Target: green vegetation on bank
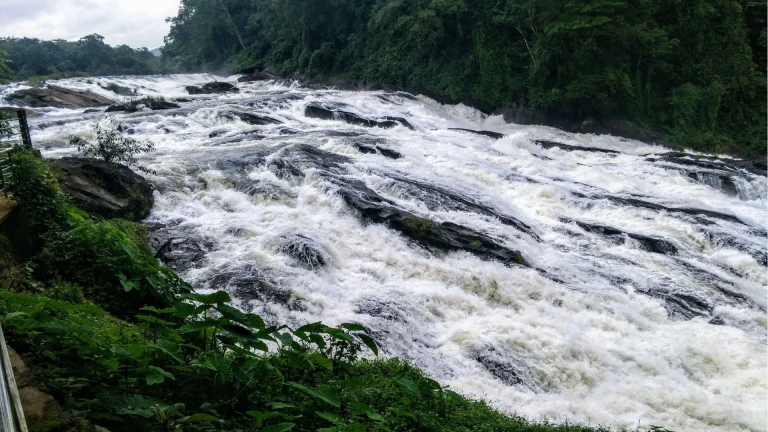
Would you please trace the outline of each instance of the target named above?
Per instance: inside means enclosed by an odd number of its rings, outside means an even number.
[[[126,45],[112,47],[104,43],[104,38],[96,33],[84,37],[75,42],[60,40],[46,41],[30,38],[0,38],[0,53],[5,52],[9,74],[5,78],[2,73],[3,63],[0,59],[0,83],[4,80],[51,79],[83,76],[128,75],[151,74],[160,72],[160,60],[146,48],[134,49]]]
[[[147,231],[141,225],[125,220],[98,220],[71,205],[59,190],[55,168],[31,150],[17,151],[13,160],[13,193],[20,207],[0,234],[0,319],[9,343],[37,374],[41,389],[53,395],[63,410],[49,413],[32,431],[289,431],[549,431],[584,432],[596,429],[578,426],[535,424],[494,411],[483,402],[473,401],[450,391],[402,360],[368,360],[380,348],[361,325],[351,323],[332,328],[316,322],[293,329],[234,308],[227,292],[193,293],[190,286],[156,260],[146,244]]]
[[[178,16],[172,19],[163,60],[167,71],[221,70],[225,65],[230,70],[246,72],[268,68],[283,75],[347,79],[393,85],[457,101],[464,101],[488,111],[508,106],[533,108],[576,121],[591,118],[599,120],[626,119],[639,126],[661,132],[678,145],[706,151],[724,151],[757,157],[766,155],[766,0],[472,0],[183,0]]]

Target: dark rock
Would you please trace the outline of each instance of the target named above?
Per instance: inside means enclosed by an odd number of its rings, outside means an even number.
[[[219,113],[219,117],[231,120],[240,120],[246,123],[253,125],[262,125],[279,124],[283,122],[279,121],[270,117],[236,111],[227,111]]]
[[[487,131],[480,131],[468,129],[460,128],[449,128],[449,130],[456,131],[461,131],[481,135],[495,139],[500,139],[504,137],[505,135],[497,132]]]
[[[536,140],[535,143],[540,146],[546,149],[557,148],[567,151],[582,151],[603,153],[612,154],[620,154],[620,152],[606,149],[590,147],[572,146],[566,144],[542,140]]]
[[[92,109],[88,109],[82,112],[84,113],[82,114],[98,113],[104,112],[100,109],[96,108]]]
[[[371,222],[385,224],[409,237],[423,246],[440,250],[455,251],[466,251],[482,257],[498,260],[509,265],[527,265],[521,254],[516,251],[506,248],[487,236],[465,227],[449,222],[438,223],[422,218],[399,208],[392,202],[382,197],[358,180],[334,178],[328,178],[339,186],[339,193],[348,205],[360,212],[363,217]]]
[[[378,153],[376,147],[364,144],[353,144],[353,145],[356,149],[362,153],[367,154],[376,154]]]
[[[377,148],[382,155],[388,158],[393,159],[400,159],[403,157],[402,154],[394,150],[383,147],[378,147],[377,145]]]
[[[192,95],[217,94],[220,93],[235,92],[240,91],[233,85],[228,83],[222,82],[213,82],[204,84],[202,87],[194,86],[187,86],[186,89],[189,94]]]
[[[309,270],[314,270],[326,266],[328,262],[327,254],[322,246],[315,241],[307,237],[301,235],[283,236],[283,244],[280,248],[281,252],[285,253],[291,257],[301,266]]]
[[[400,159],[404,156],[398,152],[394,150],[376,145],[376,146],[366,144],[356,143],[352,145],[361,153],[368,154],[380,154],[388,158],[393,159]]]
[[[701,216],[724,220],[749,226],[735,216],[719,212],[709,210],[688,208],[670,207],[635,198],[629,198],[614,196],[589,196],[573,192],[572,195],[593,200],[605,200],[623,206],[630,206],[644,208],[658,211],[662,211],[673,214],[682,214],[697,217],[699,223],[705,224],[713,224],[706,219],[701,218]]]
[[[398,123],[403,126],[404,126],[409,129],[414,130],[416,129],[405,119],[401,117],[385,116],[384,119]]]
[[[679,320],[689,320],[698,317],[702,317],[710,316],[714,307],[703,299],[695,295],[686,293],[676,293],[666,293],[660,297],[665,301],[665,307],[671,319]]]
[[[733,197],[738,196],[738,189],[730,176],[708,172],[695,171],[691,172],[688,172],[688,177],[699,183],[704,184],[722,192],[727,195]]]
[[[378,121],[361,117],[356,114],[336,108],[329,104],[324,104],[310,103],[305,109],[305,116],[312,118],[316,118],[326,120],[339,120],[350,124],[367,127],[393,128],[401,124],[399,121],[389,120]]]
[[[89,213],[98,215],[105,218],[119,218],[138,221],[147,217],[154,202],[152,185],[141,176],[135,173],[125,166],[117,164],[111,164],[95,159],[69,157],[61,159],[53,160],[62,173],[62,177],[59,182],[63,192],[72,198],[76,205]]]
[[[596,120],[592,118],[587,118],[580,124],[579,129],[581,133],[588,133],[592,134],[600,132],[599,126]]]
[[[206,248],[193,238],[186,238],[170,237],[163,243],[159,247],[156,252],[156,258],[175,271],[180,272],[187,270],[196,266],[199,262],[203,260],[206,254]]]
[[[726,171],[736,173],[746,171],[752,174],[762,176],[766,176],[768,172],[766,170],[766,161],[761,159],[753,160],[725,159],[714,157],[684,153],[667,153],[658,156],[648,157],[646,160],[650,162],[662,162],[685,166],[692,166],[705,169]]]
[[[720,326],[725,325],[725,321],[719,316],[715,316],[715,317],[711,319],[708,323],[712,325]]]
[[[432,183],[428,183],[411,178],[409,176],[382,172],[381,174],[391,179],[395,182],[393,186],[400,192],[423,204],[431,211],[460,211],[480,214],[496,218],[506,225],[513,226],[522,232],[537,240],[539,239],[538,235],[533,231],[532,227],[514,218],[502,214],[494,209],[480,203],[470,197],[449,189]]]
[[[586,231],[608,237],[618,242],[623,242],[625,236],[637,241],[647,250],[651,252],[667,255],[677,255],[678,251],[677,247],[667,240],[645,236],[640,234],[630,233],[618,230],[614,228],[599,225],[576,221],[577,225]]]
[[[253,73],[246,75],[243,76],[238,79],[238,82],[251,82],[258,81],[267,80],[271,79],[270,76],[265,73],[261,72],[253,72]]]
[[[128,110],[127,106],[123,105],[113,105],[108,107],[105,111],[106,112],[123,112],[128,111]]]
[[[174,102],[183,103],[193,102],[191,101],[193,100],[186,98],[178,98],[174,99]]]
[[[236,266],[229,268],[220,269],[215,276],[205,283],[205,286],[210,289],[221,290],[226,290],[234,293],[236,297],[240,300],[248,302],[252,301],[277,303],[290,306],[292,296],[291,292],[278,286],[276,282],[271,280],[263,271],[255,266],[250,265]]]
[[[49,86],[46,88],[37,88],[21,90],[17,91],[6,97],[9,102],[34,107],[76,108],[83,108],[110,105],[113,101],[91,92],[82,92],[54,86]]]
[[[32,118],[39,117],[40,113],[34,110],[26,108],[10,107],[0,107],[0,112],[3,112],[9,114],[14,118],[16,118],[19,110],[25,111],[27,118]]]
[[[170,102],[163,100],[152,99],[148,98],[149,99],[143,99],[137,102],[140,104],[144,103],[148,107],[152,110],[163,110],[180,108],[180,105]]]

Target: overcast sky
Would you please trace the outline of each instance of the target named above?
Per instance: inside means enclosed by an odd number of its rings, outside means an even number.
[[[97,33],[105,37],[105,42],[111,45],[126,44],[134,48],[145,47],[152,49],[162,46],[164,37],[168,32],[169,26],[165,21],[166,17],[175,16],[181,0],[0,0],[0,37],[33,37],[46,40],[57,39],[76,40],[88,34]]]

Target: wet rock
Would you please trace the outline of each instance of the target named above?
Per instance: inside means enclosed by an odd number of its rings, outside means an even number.
[[[432,183],[428,183],[405,176],[390,172],[380,172],[378,173],[389,178],[394,182],[392,187],[415,200],[422,203],[431,211],[441,211],[450,210],[481,214],[499,219],[502,223],[513,227],[537,240],[539,239],[538,235],[533,231],[532,227],[512,217],[504,215],[494,209],[458,192]]]
[[[327,253],[322,246],[313,239],[300,235],[293,235],[289,236],[284,236],[281,240],[283,244],[280,247],[280,251],[292,257],[300,266],[310,270],[321,268],[326,266],[328,262]]]
[[[282,180],[302,179],[306,176],[301,169],[287,161],[282,159],[276,159],[267,163],[267,168],[274,173],[276,177]]]
[[[470,355],[474,360],[480,364],[497,379],[508,386],[523,386],[535,391],[538,387],[534,380],[529,367],[521,360],[513,354],[499,350],[491,346],[473,351]]]
[[[271,79],[269,75],[265,73],[261,72],[254,72],[250,74],[248,74],[243,76],[238,79],[238,82],[251,82],[258,81],[267,80]]]
[[[174,102],[183,103],[187,103],[192,101],[191,99],[185,98],[178,98],[174,99]]]
[[[271,163],[280,159],[287,161],[296,166],[303,166],[315,168],[321,171],[331,173],[342,173],[346,171],[342,165],[353,162],[348,157],[324,151],[310,145],[304,144],[299,144],[286,147],[278,152],[275,156],[275,158]]]
[[[240,120],[246,123],[253,125],[263,125],[278,124],[283,123],[276,119],[270,117],[236,111],[227,111],[219,113],[219,117],[230,120]]]
[[[212,241],[200,237],[194,233],[185,230],[173,229],[162,229],[152,233],[149,240],[150,246],[155,252],[155,257],[167,266],[177,272],[181,272],[195,267],[205,258],[206,254],[214,249],[215,245]]]
[[[368,315],[376,318],[380,318],[389,321],[395,322],[402,321],[403,317],[400,312],[389,303],[377,298],[368,298],[360,301],[357,305],[356,313],[361,314]]]
[[[599,148],[589,147],[574,146],[556,142],[543,140],[535,140],[534,142],[538,145],[546,149],[558,148],[567,151],[579,151],[594,152],[610,154],[621,154],[617,151]]]
[[[312,118],[316,118],[326,120],[334,120],[343,121],[350,124],[367,127],[392,128],[402,124],[401,122],[395,120],[385,119],[381,121],[364,118],[356,114],[336,108],[330,104],[326,104],[310,103],[305,109],[305,116]]]
[[[38,88],[19,90],[7,96],[6,100],[13,103],[36,108],[43,107],[68,108],[84,108],[111,105],[113,101],[92,92],[83,91],[79,91],[53,86],[49,86],[46,88]]]
[[[712,325],[721,326],[725,325],[726,324],[724,320],[719,316],[715,316],[715,317],[711,319],[708,323]]]
[[[19,110],[25,111],[27,118],[32,118],[39,117],[40,113],[34,110],[26,108],[10,107],[0,107],[0,112],[5,112],[3,113],[10,114],[13,118],[17,118],[17,114]],[[89,111],[91,110],[86,110]],[[95,110],[98,111],[100,110]]]
[[[95,108],[93,109],[88,109],[83,111],[83,114],[100,113],[102,112],[102,109]]]
[[[292,295],[290,291],[280,287],[273,281],[261,270],[257,266],[250,265],[236,266],[220,269],[215,276],[205,283],[205,286],[210,289],[231,291],[241,301],[249,302],[253,301],[262,302],[271,302],[286,305],[290,305],[292,299]]]
[[[77,206],[90,213],[106,218],[119,218],[136,221],[142,220],[147,217],[154,202],[153,195],[154,187],[141,176],[135,173],[125,166],[117,164],[110,164],[96,159],[69,157],[53,160],[57,167],[61,170],[62,176],[59,183],[63,192],[74,200]]]
[[[630,238],[640,243],[643,248],[651,252],[667,255],[678,255],[678,249],[675,245],[668,241],[663,239],[651,237],[639,234],[625,232],[617,229],[605,226],[577,221],[575,223],[585,231],[601,235],[612,239],[623,244],[625,237]]]
[[[449,128],[449,130],[456,131],[468,132],[469,133],[476,134],[488,137],[494,139],[502,139],[505,135],[501,133],[489,131],[480,131],[468,129],[460,128]]]
[[[384,224],[400,232],[428,249],[434,249],[448,251],[466,251],[481,257],[497,260],[508,265],[527,265],[520,252],[504,247],[489,237],[464,226],[449,222],[438,223],[418,216],[399,208],[392,202],[380,196],[360,181],[351,179],[328,178],[339,186],[339,194],[349,206],[357,210],[366,219],[374,223]]]
[[[113,105],[108,107],[108,108],[104,111],[108,113],[111,112],[124,112],[128,111],[128,107],[125,105]]]
[[[378,151],[384,156],[391,159],[400,159],[404,156],[398,152],[394,150],[388,148],[382,147],[377,147]]]
[[[229,83],[223,82],[213,82],[204,84],[202,87],[194,86],[187,86],[186,89],[189,94],[192,95],[219,94],[222,93],[235,92],[239,91],[235,86]]]
[[[710,316],[714,308],[713,306],[703,299],[693,294],[683,293],[667,293],[661,296],[665,303],[665,307],[670,318],[674,320],[690,320],[697,317],[702,317]]]
[[[385,116],[384,119],[394,122],[398,123],[403,126],[411,130],[415,130],[415,128],[405,119],[401,117]]]
[[[372,145],[356,143],[352,145],[361,153],[368,154],[381,154],[381,155],[391,159],[400,159],[403,157],[402,154],[394,150],[376,145]]]
[[[690,166],[710,170],[716,170],[732,172],[739,172],[746,171],[755,175],[766,176],[768,172],[768,165],[765,159],[746,160],[736,159],[727,159],[710,156],[700,155],[685,153],[670,152],[659,155],[649,157],[645,159],[650,162],[660,162],[684,166]]]
[[[727,195],[733,197],[738,196],[738,189],[730,176],[707,172],[688,172],[688,177],[699,183],[704,184],[722,192]]]
[[[714,223],[699,216],[704,216],[715,219],[719,219],[744,225],[749,225],[736,217],[736,216],[710,210],[679,207],[670,207],[636,198],[628,198],[615,196],[603,195],[588,196],[580,193],[572,192],[574,196],[595,200],[606,200],[612,203],[622,206],[629,206],[649,209],[661,212],[667,212],[673,214],[682,214],[697,217],[698,222],[705,225]]]

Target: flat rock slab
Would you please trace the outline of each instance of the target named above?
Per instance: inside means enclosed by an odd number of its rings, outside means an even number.
[[[84,92],[53,86],[49,86],[46,88],[37,88],[20,90],[13,93],[5,98],[9,101],[20,105],[38,108],[43,107],[66,108],[86,108],[109,105],[113,104],[113,101],[92,92]]]

